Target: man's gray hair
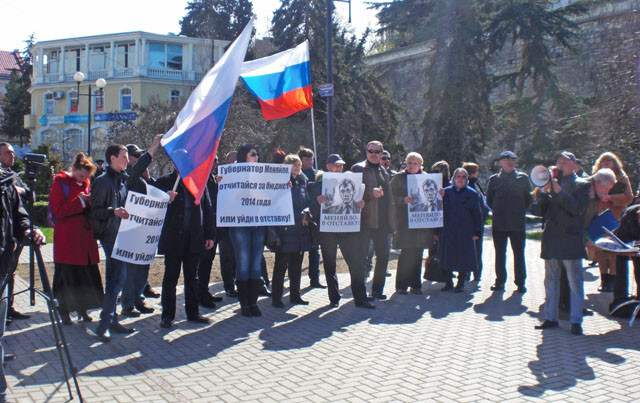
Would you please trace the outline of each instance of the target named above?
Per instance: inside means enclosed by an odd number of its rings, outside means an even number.
[[[616,178],[615,174],[613,170],[609,168],[600,168],[593,176],[594,181],[599,183],[602,184],[615,184],[616,182]]]
[[[354,192],[356,188],[355,185],[355,184],[352,180],[348,179],[344,179],[340,182],[339,187],[340,188],[347,187],[347,186],[351,187]]]

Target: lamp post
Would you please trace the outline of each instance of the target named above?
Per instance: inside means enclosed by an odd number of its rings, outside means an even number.
[[[80,84],[85,80],[85,75],[81,71],[77,71],[73,76],[74,82],[75,80],[77,84],[78,104],[80,95],[88,97],[88,133],[87,138],[88,142],[87,147],[88,145],[87,155],[90,156],[91,154],[91,106],[93,97],[103,97],[103,90],[106,85],[106,80],[102,78],[97,79],[95,83],[96,87],[100,90],[100,94],[92,94],[91,88],[91,84],[88,85],[88,90],[87,94],[80,94]]]

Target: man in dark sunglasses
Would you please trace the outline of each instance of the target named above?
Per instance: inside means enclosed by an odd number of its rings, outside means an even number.
[[[366,259],[370,241],[373,241],[376,260],[372,289],[372,297],[382,300],[387,299],[383,292],[389,256],[388,234],[393,232],[392,207],[392,195],[389,183],[390,179],[389,174],[381,164],[384,150],[382,142],[372,141],[367,144],[366,151],[366,160],[356,164],[350,169],[354,172],[362,172],[365,186],[364,199],[365,205],[362,210],[361,223],[360,249],[363,263]]]

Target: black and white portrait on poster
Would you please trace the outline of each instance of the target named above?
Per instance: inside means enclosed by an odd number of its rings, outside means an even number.
[[[439,192],[442,186],[442,177],[440,173],[434,174],[416,174],[407,176],[407,192],[413,200],[412,204],[408,205],[408,216],[409,228],[433,228],[442,227],[443,223],[443,202]]]
[[[323,174],[322,193],[328,199],[321,205],[321,213],[320,232],[356,232],[360,230],[360,218],[361,208],[357,205],[362,199],[364,191],[364,186],[361,173],[333,173],[327,172]]]

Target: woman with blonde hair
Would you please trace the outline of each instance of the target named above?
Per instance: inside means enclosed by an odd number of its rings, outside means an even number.
[[[601,201],[598,207],[598,214],[606,210],[610,210],[619,222],[625,209],[633,200],[633,196],[629,179],[618,156],[611,152],[605,152],[599,156],[594,165],[592,171],[595,175],[600,169],[607,168],[612,169],[616,176],[616,182],[607,195],[602,196]],[[601,286],[598,291],[605,292],[609,292],[613,291],[613,284],[615,277],[615,255],[599,250],[595,253],[601,275]]]

